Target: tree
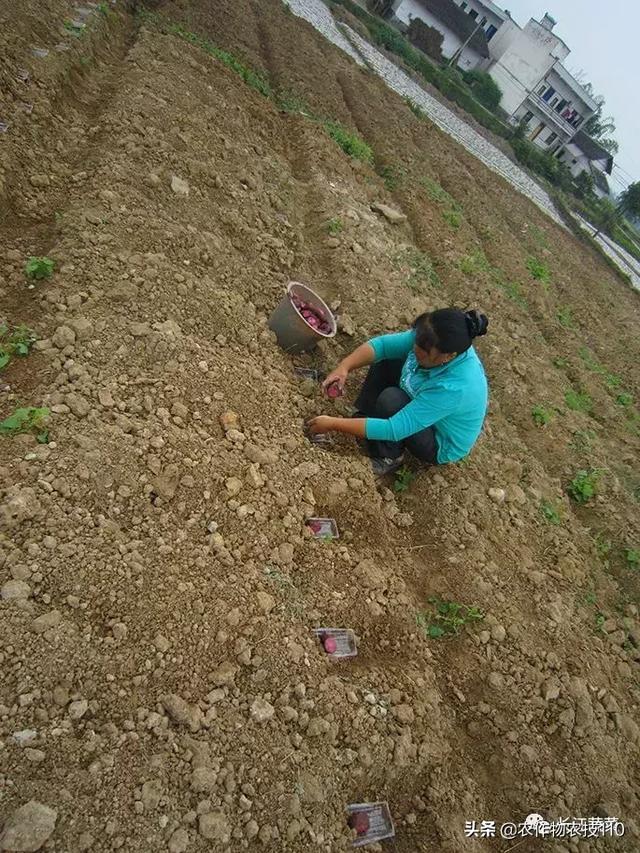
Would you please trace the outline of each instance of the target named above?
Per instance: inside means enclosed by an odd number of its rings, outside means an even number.
[[[576,177],[574,182],[576,186],[579,197],[583,199],[592,199],[595,197],[594,188],[594,179],[587,171],[583,171]]]
[[[618,204],[618,210],[624,215],[628,215],[634,218],[640,217],[640,181],[637,181],[629,185],[621,195]]]
[[[618,152],[619,146],[616,140],[610,135],[616,132],[615,120],[611,116],[603,117],[603,111],[605,103],[605,98],[601,95],[595,95],[593,85],[589,82],[582,85],[586,92],[593,98],[597,105],[596,113],[588,119],[584,124],[582,129],[588,135],[595,140],[606,150],[613,155]]]

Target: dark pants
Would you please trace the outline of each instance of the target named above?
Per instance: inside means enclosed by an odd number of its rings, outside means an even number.
[[[408,394],[399,387],[400,378],[404,360],[386,360],[373,364],[370,368],[354,405],[359,412],[366,417],[388,419],[407,405],[411,400]],[[368,441],[367,445],[371,455],[375,457],[395,459],[399,457],[405,448],[415,457],[421,461],[431,464],[437,464],[437,444],[434,428],[429,427],[399,442],[379,441]]]

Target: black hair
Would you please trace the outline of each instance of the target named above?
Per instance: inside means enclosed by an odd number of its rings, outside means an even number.
[[[477,310],[463,311],[459,309],[447,308],[424,313],[417,317],[413,324],[416,334],[416,345],[427,352],[435,347],[443,354],[455,353],[459,354],[465,352],[471,345],[474,338],[486,334],[489,322],[488,317]]]

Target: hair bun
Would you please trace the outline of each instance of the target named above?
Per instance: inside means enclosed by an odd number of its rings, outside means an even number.
[[[485,335],[487,333],[489,321],[487,316],[481,313],[477,310],[470,310],[465,313],[466,324],[469,334],[472,339],[476,337]]]

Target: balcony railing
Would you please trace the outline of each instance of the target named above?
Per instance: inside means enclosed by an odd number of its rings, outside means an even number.
[[[546,116],[552,120],[557,127],[561,128],[564,133],[570,137],[576,133],[578,129],[563,118],[559,112],[549,105],[549,103],[536,93],[530,93],[528,97],[531,102],[543,112]]]

